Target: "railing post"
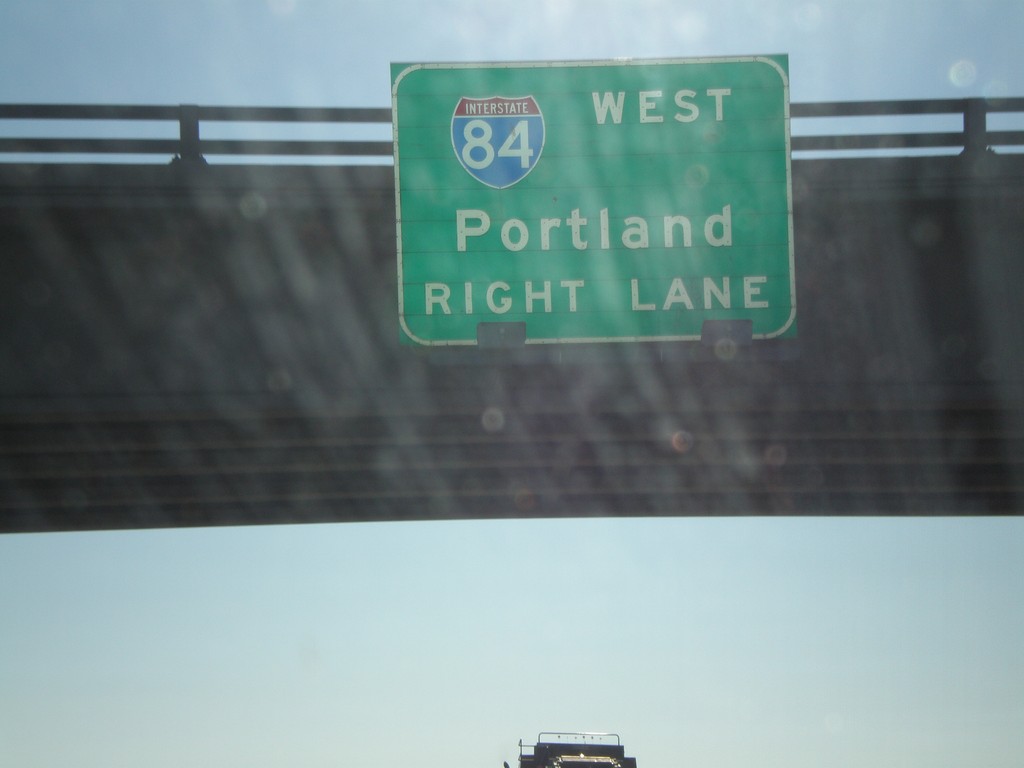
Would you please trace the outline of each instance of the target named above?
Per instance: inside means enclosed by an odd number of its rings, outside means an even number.
[[[184,104],[179,106],[179,157],[182,162],[205,164],[205,160],[201,153],[199,131],[198,106]]]
[[[964,154],[971,155],[983,154],[988,148],[987,123],[987,107],[985,98],[969,98],[965,100],[963,123],[964,137]]]

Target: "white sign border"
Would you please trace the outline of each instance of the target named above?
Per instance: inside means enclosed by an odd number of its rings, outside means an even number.
[[[769,55],[704,57],[697,58],[623,59],[529,62],[500,62],[480,63],[464,62],[411,64],[404,69],[395,78],[392,88],[392,119],[396,217],[397,276],[399,320],[401,329],[409,339],[423,346],[478,346],[478,339],[431,340],[421,339],[412,332],[405,320],[402,257],[402,228],[399,156],[398,103],[397,96],[400,83],[407,75],[420,70],[489,69],[530,69],[578,67],[694,65],[737,63],[760,63],[770,65],[779,75],[783,83],[786,166],[787,212],[789,248],[790,315],[780,328],[772,332],[752,335],[754,340],[765,340],[779,337],[791,327],[796,317],[795,257],[792,190],[792,159],[789,79],[785,70]],[[630,336],[567,338],[526,338],[526,345],[700,341],[701,335],[666,335],[662,336]]]

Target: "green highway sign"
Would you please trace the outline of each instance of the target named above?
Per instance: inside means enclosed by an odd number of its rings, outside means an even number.
[[[796,335],[787,56],[754,56],[733,58],[482,64],[392,65],[399,322],[404,342],[426,345],[474,345],[488,328],[515,328],[526,344],[698,340],[710,321],[745,321],[755,340]]]

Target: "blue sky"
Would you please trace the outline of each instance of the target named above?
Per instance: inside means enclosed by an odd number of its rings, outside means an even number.
[[[0,540],[0,764],[16,766],[320,766],[497,768],[540,730],[617,730],[642,768],[961,768],[1017,768],[1024,756],[1024,521],[1012,519],[738,519],[527,521],[352,525],[6,536]],[[1024,95],[1020,50],[1024,5],[1017,0],[809,2],[734,0],[701,3],[663,2],[329,2],[312,0],[8,1],[0,9],[0,102],[383,106],[390,102],[389,62],[687,56],[789,53],[793,101]]]
[[[1019,643],[1024,634],[1024,519],[738,519],[519,521],[350,525],[11,536],[0,539],[0,751],[5,764],[24,766],[339,766],[499,766],[541,730],[615,730],[644,767],[779,765],[797,768],[1017,766],[1024,751],[1024,664]]]
[[[110,0],[33,2],[10,0],[0,13],[0,100],[10,102],[166,103],[385,106],[390,100],[388,62],[701,56],[789,53],[794,101],[1024,94],[1024,74],[1014,55],[1024,21],[1024,6],[1014,0],[861,0],[841,2],[788,0],[724,0],[720,2],[529,0],[510,5],[462,0],[354,2],[323,0],[181,0],[174,2]]]

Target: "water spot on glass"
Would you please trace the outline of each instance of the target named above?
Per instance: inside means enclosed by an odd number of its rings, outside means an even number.
[[[503,410],[497,407],[492,406],[485,409],[481,417],[481,423],[485,431],[492,434],[502,431],[505,425],[505,416]]]
[[[824,726],[826,731],[831,734],[838,734],[843,730],[844,722],[842,717],[837,713],[833,712],[828,714],[824,717]]]
[[[690,10],[683,12],[672,20],[671,25],[673,37],[684,41],[690,44],[696,44],[706,39],[709,27],[706,15],[699,11]]]
[[[715,355],[719,360],[726,361],[732,361],[736,356],[738,350],[736,342],[732,339],[728,338],[723,338],[716,341],[714,345],[714,351]]]
[[[804,479],[807,489],[812,490],[818,490],[825,486],[826,480],[824,472],[819,467],[810,467],[806,473]]]
[[[818,3],[812,2],[808,2],[798,7],[793,14],[796,25],[802,30],[806,32],[814,31],[821,25],[823,14],[821,7]]]
[[[983,96],[989,99],[996,100],[1010,96],[1010,89],[1007,81],[998,78],[991,80],[984,84],[981,91]]]
[[[957,87],[964,88],[973,85],[977,77],[977,68],[973,61],[966,59],[960,59],[951,65],[949,71],[949,79],[952,84]]]
[[[702,188],[708,183],[710,176],[710,172],[704,164],[698,163],[691,166],[686,170],[684,178],[687,185],[697,188]]]
[[[517,509],[522,512],[527,512],[533,510],[537,504],[537,499],[536,495],[531,489],[524,487],[515,488],[514,495],[514,502]]]
[[[678,430],[672,434],[671,439],[672,448],[679,454],[686,454],[691,450],[695,442],[692,434],[685,430]]]
[[[788,459],[788,453],[786,447],[780,444],[772,444],[767,446],[764,452],[764,461],[767,466],[779,468],[785,465]]]
[[[263,196],[255,192],[248,192],[243,196],[239,202],[239,209],[242,215],[247,219],[252,221],[257,220],[263,217],[267,210],[267,204]]]
[[[278,368],[267,374],[267,387],[272,393],[279,394],[285,392],[291,389],[292,385],[292,380],[288,371],[283,368]]]
[[[724,123],[712,123],[714,124],[709,124],[703,134],[703,139],[706,145],[715,145],[722,141],[724,135],[725,127]]]
[[[267,0],[268,8],[275,14],[281,16],[287,16],[294,12],[297,5],[297,0]]]

